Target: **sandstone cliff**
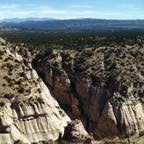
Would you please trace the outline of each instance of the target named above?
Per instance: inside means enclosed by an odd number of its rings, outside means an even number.
[[[64,51],[58,50],[49,51],[48,53],[41,57],[39,53],[32,55],[26,48],[9,43],[2,39],[0,39],[0,105],[0,143],[8,144],[21,143],[27,143],[25,144],[54,141],[63,137],[73,143],[97,143],[93,138],[103,140],[98,143],[105,143],[105,142],[114,143],[114,141],[124,143],[123,141],[117,139],[117,137],[122,138],[128,138],[128,141],[142,144],[144,132],[144,66],[143,47],[134,46],[118,47],[102,47],[94,49],[90,48],[81,51],[67,50]],[[108,141],[107,138],[112,140]]]
[[[82,120],[85,127],[88,132],[92,132],[95,138],[100,139],[106,137],[110,138],[118,136],[121,137],[142,136],[144,132],[144,70],[144,61],[143,56],[144,52],[142,47],[134,46],[127,46],[125,47],[102,47],[95,49],[85,49],[79,52],[77,51],[67,50],[63,51],[59,50],[55,50],[50,53],[46,56],[38,61],[38,63],[34,65],[37,69],[39,74],[44,80],[47,85],[50,89],[52,94],[58,101],[63,108],[68,111],[67,113],[73,118],[78,118]]]
[[[29,52],[25,51],[26,57],[23,57],[19,54],[21,50],[19,47],[13,45],[5,42],[3,39],[0,39],[0,98],[0,143],[3,144],[23,143],[27,144],[34,143],[42,141],[54,141],[63,136],[65,128],[71,120],[67,115],[60,107],[56,100],[52,97],[48,89],[31,65],[31,56]]]

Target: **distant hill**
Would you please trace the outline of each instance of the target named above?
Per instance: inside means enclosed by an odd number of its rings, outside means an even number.
[[[0,23],[20,23],[30,21],[49,21],[54,20],[56,19],[48,18],[37,18],[29,17],[27,18],[18,18],[6,19],[2,19],[1,18]]]
[[[144,20],[115,20],[97,19],[74,19],[62,20],[43,18],[28,18],[26,19],[7,19],[0,22],[1,27],[8,27],[20,29],[25,30],[68,30],[72,31],[87,30],[109,30],[113,31],[114,30],[120,29],[125,30],[130,29],[144,29]]]

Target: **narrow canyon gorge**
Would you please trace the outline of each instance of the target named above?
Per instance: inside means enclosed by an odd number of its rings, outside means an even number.
[[[69,143],[100,144],[100,143],[105,144],[105,140],[112,139],[120,140],[124,144],[125,140],[137,142],[138,144],[142,144],[144,137],[144,64],[143,49],[138,46],[130,46],[122,47],[118,46],[114,47],[99,47],[95,49],[90,48],[79,51],[73,50],[53,50],[43,55],[40,55],[36,53],[31,53],[21,46],[18,46],[10,43],[1,38],[0,41],[0,95],[0,143],[5,144],[19,144],[44,143],[49,143],[63,139],[67,140]],[[137,53],[137,57],[133,56]]]

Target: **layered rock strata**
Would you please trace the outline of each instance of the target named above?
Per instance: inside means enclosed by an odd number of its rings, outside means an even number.
[[[64,51],[59,50],[55,50],[47,55],[48,56],[39,60],[36,66],[40,76],[42,76],[47,85],[50,89],[54,96],[60,103],[62,106],[66,104],[69,108],[69,113],[73,113],[73,107],[78,113],[79,119],[82,119],[84,125],[88,131],[94,133],[95,138],[101,139],[105,137],[113,137],[117,136],[122,137],[129,137],[133,135],[139,136],[143,135],[144,129],[144,75],[144,71],[143,47],[133,46],[119,47],[103,47],[92,49],[91,48],[82,50],[81,52],[68,50]],[[62,87],[58,90],[62,90],[57,92],[58,87]],[[76,116],[73,114],[74,118]]]
[[[38,75],[31,65],[31,56],[29,52],[25,51],[24,50],[25,58],[18,54],[21,50],[17,47],[11,44],[4,42],[4,40],[1,40],[0,51],[0,69],[1,67],[0,75],[0,80],[1,78],[0,85],[0,143],[4,144],[23,143],[27,144],[34,143],[42,141],[54,141],[63,136],[65,128],[71,120],[67,115],[60,107],[56,100],[52,97],[47,87]]]

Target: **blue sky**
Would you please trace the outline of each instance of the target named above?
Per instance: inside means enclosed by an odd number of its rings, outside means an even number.
[[[81,18],[91,18],[120,19],[144,19],[144,0],[0,0],[0,19],[9,18],[21,18],[32,17],[36,17],[40,18],[41,17],[56,18],[60,19]]]

